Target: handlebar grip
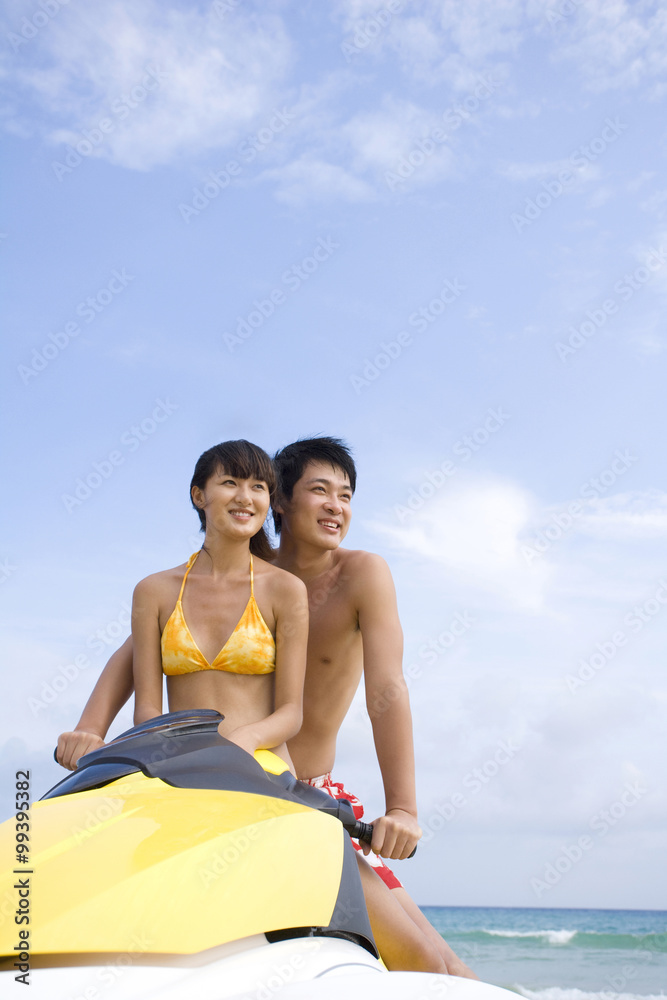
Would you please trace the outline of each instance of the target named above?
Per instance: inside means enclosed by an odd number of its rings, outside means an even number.
[[[364,822],[358,819],[353,836],[361,842],[370,844],[372,840],[373,829],[373,825]]]
[[[364,843],[370,844],[372,840],[373,829],[373,825],[365,823],[357,819],[354,830],[350,831],[352,837]],[[407,858],[411,858],[416,854],[417,847],[415,847]]]

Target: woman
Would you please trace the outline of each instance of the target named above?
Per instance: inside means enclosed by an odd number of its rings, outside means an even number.
[[[300,730],[308,621],[306,587],[298,578],[265,562],[271,551],[263,526],[276,485],[271,460],[263,450],[245,440],[225,442],[206,451],[197,462],[191,484],[191,497],[206,535],[201,550],[181,566],[148,576],[137,585],[133,597],[132,630],[134,649],[135,725],[162,714],[162,676],[166,674],[170,711],[211,708],[225,715],[218,732],[252,754],[256,749],[271,749],[292,767],[285,743]]]

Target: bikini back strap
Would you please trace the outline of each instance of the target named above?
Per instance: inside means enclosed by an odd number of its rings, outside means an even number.
[[[250,576],[251,598],[254,598],[254,583],[253,562],[253,558],[251,553],[250,555]]]

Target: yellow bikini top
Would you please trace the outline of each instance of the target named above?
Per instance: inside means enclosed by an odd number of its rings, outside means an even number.
[[[240,619],[229,638],[212,663],[208,662],[197,645],[185,621],[182,604],[182,598],[187,577],[199,553],[197,552],[190,557],[175,607],[166,624],[161,637],[162,664],[164,673],[169,676],[186,674],[204,670],[219,670],[241,674],[267,674],[275,671],[275,641],[257,606],[254,595],[253,562],[250,555],[250,598]]]

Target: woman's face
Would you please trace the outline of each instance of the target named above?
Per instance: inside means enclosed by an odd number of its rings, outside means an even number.
[[[250,538],[260,530],[268,513],[270,502],[269,488],[265,481],[253,478],[247,479],[231,476],[222,468],[208,479],[203,490],[193,486],[192,494],[195,504],[206,512],[206,532],[215,531],[233,538]]]

